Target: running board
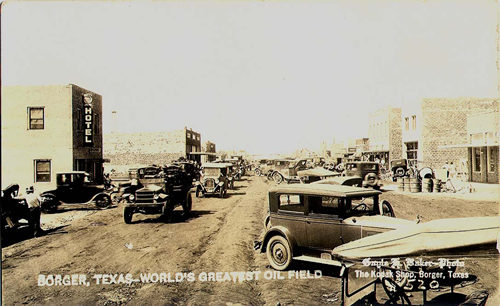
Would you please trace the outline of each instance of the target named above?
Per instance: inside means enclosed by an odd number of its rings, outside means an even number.
[[[352,263],[343,263],[339,261],[326,259],[310,256],[303,255],[301,256],[293,257],[293,260],[303,261],[316,263],[330,265],[340,267],[346,266],[344,267],[349,267],[353,265]]]

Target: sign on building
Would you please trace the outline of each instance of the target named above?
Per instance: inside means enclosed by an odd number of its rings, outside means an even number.
[[[84,116],[83,120],[84,128],[84,146],[93,146],[93,122],[92,95],[90,94],[85,94],[83,95],[84,105]]]

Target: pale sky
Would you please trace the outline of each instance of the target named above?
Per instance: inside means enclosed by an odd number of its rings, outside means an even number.
[[[215,142],[219,150],[241,149],[258,154],[290,152],[303,147],[318,150],[322,141],[367,137],[367,119],[370,112],[384,106],[398,106],[416,103],[427,97],[498,97],[497,44],[497,2],[492,0],[448,1],[382,1],[319,1],[126,1],[57,2],[7,1],[2,8],[2,85],[47,85],[72,83],[103,95],[103,127],[105,134],[112,130],[111,111],[118,111],[116,132],[165,131],[189,127],[202,134],[202,140]]]

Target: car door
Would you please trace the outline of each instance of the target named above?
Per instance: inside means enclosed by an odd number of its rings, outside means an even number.
[[[342,244],[342,221],[341,217],[342,202],[342,198],[323,196],[307,196],[307,206],[308,214],[306,218],[306,229],[308,240],[308,247],[312,249],[321,250],[330,250],[339,245]]]
[[[304,195],[292,194],[278,194],[278,208],[277,212],[271,215],[273,226],[282,226],[287,229],[295,240],[296,244],[301,247],[307,245],[305,209]]]

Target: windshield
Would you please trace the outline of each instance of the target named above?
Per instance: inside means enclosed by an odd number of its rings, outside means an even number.
[[[347,217],[353,216],[357,216],[372,215],[377,214],[378,210],[378,196],[372,196],[368,197],[356,197],[348,198],[347,201],[346,213]]]
[[[364,164],[363,167],[364,170],[371,170],[376,171],[378,168],[378,164]]]
[[[220,172],[220,169],[218,168],[204,168],[203,170],[203,174],[209,176],[219,176]]]

